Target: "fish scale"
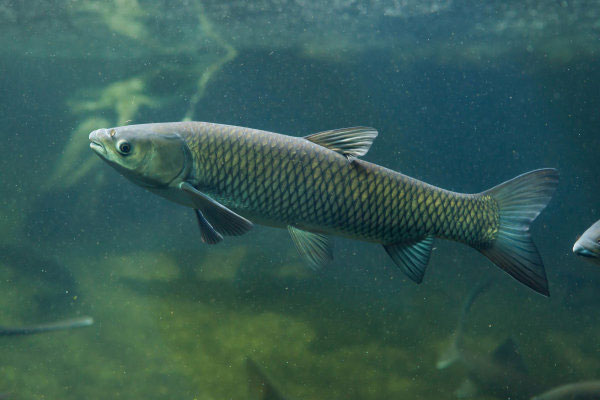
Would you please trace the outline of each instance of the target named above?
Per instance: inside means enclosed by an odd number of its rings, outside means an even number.
[[[199,189],[240,213],[260,214],[267,220],[279,221],[276,225],[295,225],[362,240],[381,243],[394,243],[431,235],[464,242],[473,246],[484,247],[493,240],[498,227],[497,207],[491,196],[467,195],[444,190],[361,160],[350,161],[339,154],[306,140],[245,128],[223,126],[207,123],[194,129],[193,135],[184,136],[193,155],[195,164],[202,166],[195,182]]]

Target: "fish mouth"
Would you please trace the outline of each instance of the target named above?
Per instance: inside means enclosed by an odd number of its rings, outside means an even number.
[[[587,249],[583,248],[580,249],[576,249],[578,250],[574,252],[579,256],[581,256],[587,258],[598,258],[599,256],[599,255]]]
[[[103,144],[99,142],[92,140],[90,143],[90,148],[95,152],[100,155],[105,155],[107,152]]]
[[[578,242],[575,243],[573,247],[573,251],[576,255],[581,256],[587,258],[600,258],[599,254],[592,251],[587,248],[578,241]]]

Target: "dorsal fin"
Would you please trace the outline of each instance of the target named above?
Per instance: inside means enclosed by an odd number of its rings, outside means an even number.
[[[305,139],[339,153],[349,158],[364,156],[367,153],[378,133],[374,128],[366,127],[351,127],[325,131],[305,136]]]
[[[508,338],[508,339],[498,346],[495,350],[492,356],[493,360],[499,364],[518,371],[522,372],[526,372],[527,369],[521,357],[520,351],[517,344],[512,338]]]

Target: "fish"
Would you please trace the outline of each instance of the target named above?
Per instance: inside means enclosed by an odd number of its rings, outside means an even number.
[[[486,280],[473,288],[463,304],[456,330],[452,334],[449,347],[439,356],[436,365],[437,370],[444,370],[456,363],[462,364],[467,372],[467,377],[457,389],[454,394],[460,398],[472,397],[482,394],[507,399],[528,399],[532,395],[538,392],[539,384],[531,379],[518,346],[512,338],[508,338],[503,342],[490,354],[471,351],[464,346],[463,337],[465,323],[469,312],[475,300],[489,288],[492,280]]]
[[[72,329],[89,326],[94,323],[93,318],[87,316],[72,319],[57,321],[50,323],[18,327],[8,327],[0,326],[0,336],[21,336],[60,330]],[[0,400],[12,398],[11,393],[0,393]]]
[[[596,400],[600,399],[600,381],[587,381],[568,384],[560,386],[538,395],[531,398],[531,400]]]
[[[246,368],[248,375],[249,392],[250,392],[252,400],[286,400],[275,387],[269,378],[263,372],[255,361],[250,358],[246,358]]]
[[[85,316],[76,318],[63,320],[47,323],[28,326],[16,327],[8,327],[0,326],[0,336],[18,336],[35,334],[61,330],[73,329],[90,326],[94,323],[93,317]]]
[[[421,283],[431,254],[434,238],[448,239],[464,243],[478,250],[511,276],[542,295],[549,296],[548,284],[542,259],[530,235],[530,225],[550,201],[558,182],[558,170],[548,168],[531,171],[478,194],[465,194],[445,190],[358,158],[366,155],[378,133],[375,129],[367,127],[343,128],[297,137],[248,128],[202,122],[180,122],[144,124],[98,129],[89,134],[90,147],[102,159],[132,182],[160,196],[194,210],[203,243],[214,244],[222,241],[224,236],[238,236],[250,231],[255,224],[287,229],[298,251],[313,269],[321,268],[333,260],[331,235],[381,244],[393,261],[413,281]]]
[[[573,247],[573,252],[578,255],[584,257],[593,263],[600,265],[600,220],[599,220],[586,230],[580,238],[575,243]]]
[[[470,311],[477,298],[487,291],[492,286],[492,279],[486,279],[472,288],[462,304],[461,311],[456,327],[449,340],[450,345],[440,356],[436,364],[436,369],[444,369],[460,359],[463,346],[463,339],[466,322]]]

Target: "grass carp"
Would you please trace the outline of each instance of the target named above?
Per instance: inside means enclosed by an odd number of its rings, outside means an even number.
[[[459,241],[477,249],[510,275],[539,293],[548,295],[548,286],[542,260],[530,236],[529,227],[549,201],[558,182],[557,170],[543,169],[529,172],[479,194],[463,194],[442,189],[358,158],[366,154],[378,133],[374,128],[358,127],[331,130],[299,138],[260,130],[202,122],[176,122],[135,125],[95,130],[89,136],[91,148],[105,161],[131,181],[174,202],[194,209],[204,243],[215,244],[228,235],[240,235],[250,230],[255,223],[288,229],[298,250],[315,269],[333,259],[330,235],[334,235],[381,244],[397,265],[415,282],[421,282],[430,257],[434,237]]]

